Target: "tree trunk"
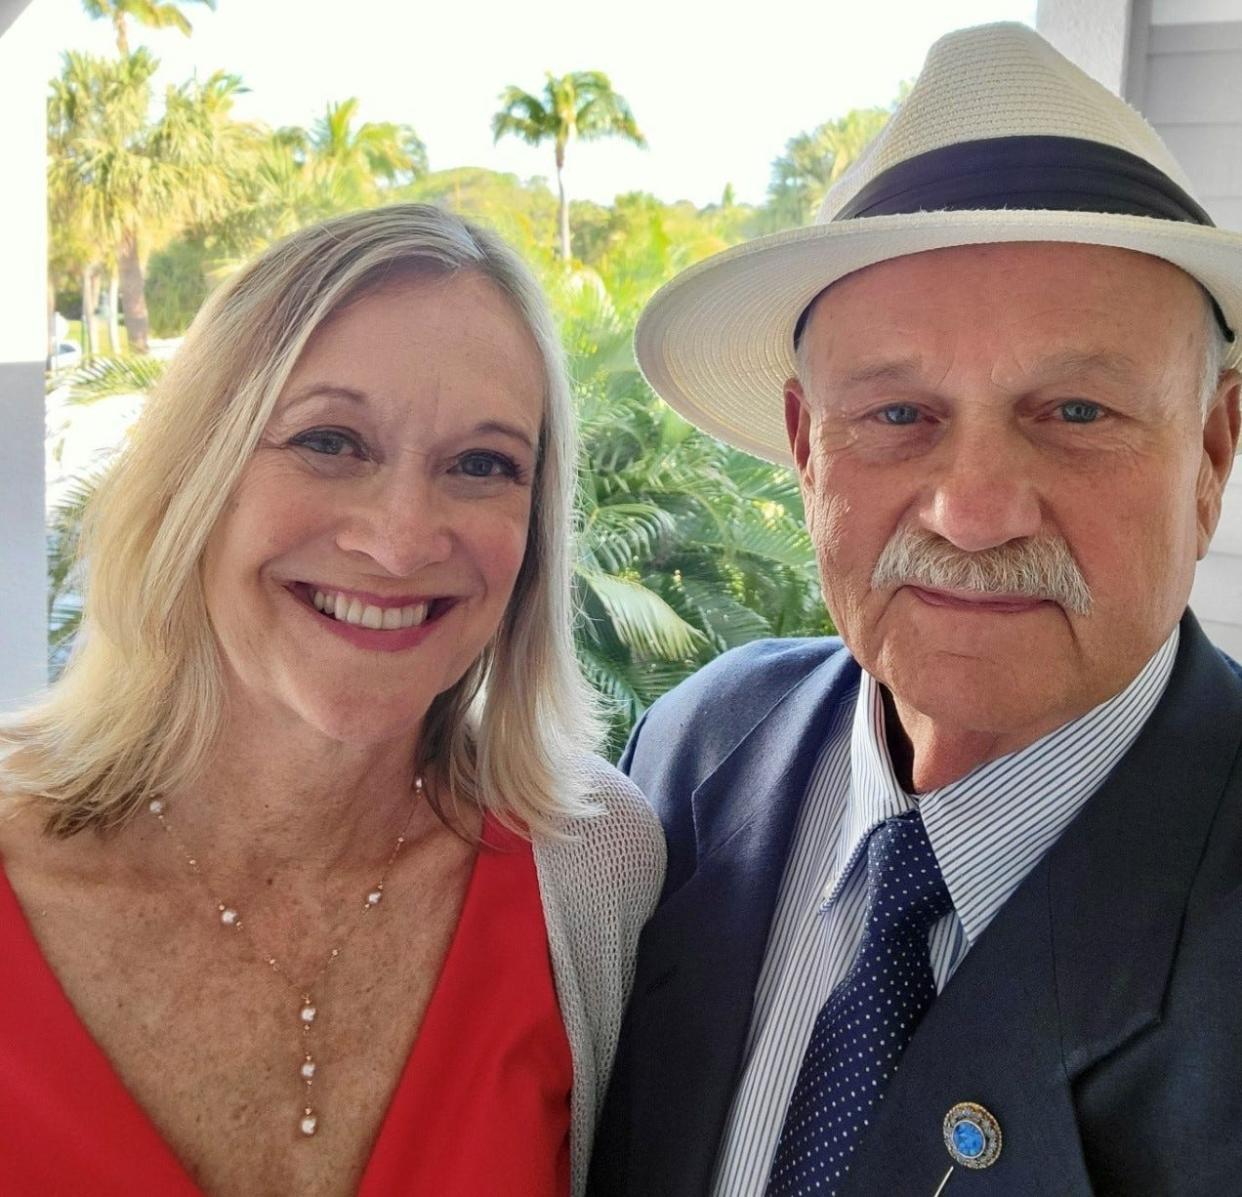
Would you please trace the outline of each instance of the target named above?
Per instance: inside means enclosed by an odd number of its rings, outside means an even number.
[[[94,266],[86,266],[82,273],[82,330],[84,357],[88,359],[94,356],[98,349],[98,339],[95,312],[98,301],[98,284]]]
[[[120,289],[130,352],[144,354],[148,352],[148,315],[145,294],[145,282],[136,231],[130,230],[123,236],[119,251]]]
[[[119,282],[118,271],[115,265],[110,269],[108,299],[109,321],[109,330],[111,354],[118,357],[121,353],[121,347],[119,325]]]
[[[47,305],[47,353],[49,357],[55,353],[57,345],[59,339],[56,334],[56,289],[54,280],[49,276],[47,283],[46,291]]]
[[[564,160],[563,151],[558,147],[556,158],[557,179],[559,199],[559,223],[560,249],[562,260],[568,264],[571,255],[569,213],[568,202],[563,178]]]

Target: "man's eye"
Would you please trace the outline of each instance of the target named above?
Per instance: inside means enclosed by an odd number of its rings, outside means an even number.
[[[454,471],[473,478],[505,477],[517,477],[519,473],[517,463],[505,455],[492,452],[475,451],[464,454],[454,464]]]
[[[916,423],[919,417],[918,407],[908,404],[893,404],[879,410],[878,415],[881,422],[892,425],[908,425]]]
[[[1102,408],[1097,404],[1092,402],[1079,400],[1072,400],[1060,404],[1058,408],[1065,422],[1081,424],[1091,423],[1097,420],[1102,413]]]
[[[353,451],[362,456],[362,450],[357,440],[349,434],[334,429],[315,429],[299,435],[293,439],[292,443],[298,446],[307,448],[316,453],[328,456],[341,456]]]

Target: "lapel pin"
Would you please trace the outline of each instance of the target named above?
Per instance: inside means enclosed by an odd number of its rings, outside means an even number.
[[[954,1163],[969,1169],[982,1169],[991,1166],[1000,1155],[1002,1144],[1001,1128],[995,1117],[980,1104],[969,1102],[954,1104],[943,1120],[943,1135],[946,1148]]]

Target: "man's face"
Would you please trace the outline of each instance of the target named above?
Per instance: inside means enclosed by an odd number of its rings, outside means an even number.
[[[1198,402],[1205,350],[1205,300],[1192,278],[1157,258],[1105,247],[1028,243],[951,248],[895,259],[848,276],[819,297],[805,332],[803,383],[792,379],[786,389],[787,420],[829,609],[854,656],[904,704],[944,728],[1029,741],[1123,689],[1169,633],[1186,605],[1196,561],[1210,542],[1238,433],[1236,378],[1230,374],[1205,425]],[[959,586],[871,585],[876,562],[896,532],[921,537],[950,562],[1061,540],[1091,593],[1088,608],[1025,596],[1012,601]]]

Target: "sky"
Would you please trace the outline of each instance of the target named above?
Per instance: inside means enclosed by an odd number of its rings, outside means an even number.
[[[915,76],[932,41],[951,29],[987,21],[1016,20],[1034,25],[1036,0],[753,0],[741,6],[662,0],[592,3],[588,0],[483,0],[416,3],[409,0],[219,0],[216,13],[194,2],[184,8],[195,29],[190,39],[174,31],[131,29],[131,45],[146,44],[162,60],[161,82],[177,82],[221,68],[241,76],[250,91],[238,104],[238,115],[276,125],[313,123],[329,102],[357,96],[360,119],[411,123],[427,145],[432,170],[466,165],[552,179],[552,150],[507,139],[494,146],[489,128],[500,91],[509,83],[537,93],[547,71],[603,70],[629,102],[650,146],[645,150],[615,141],[571,146],[565,181],[572,197],[608,203],[619,193],[643,189],[666,201],[717,202],[729,183],[740,202],[762,202],[772,161],[792,136],[857,106],[888,105],[902,80]],[[50,78],[64,48],[114,53],[111,26],[85,17],[80,0],[34,0],[26,15],[44,30]]]

